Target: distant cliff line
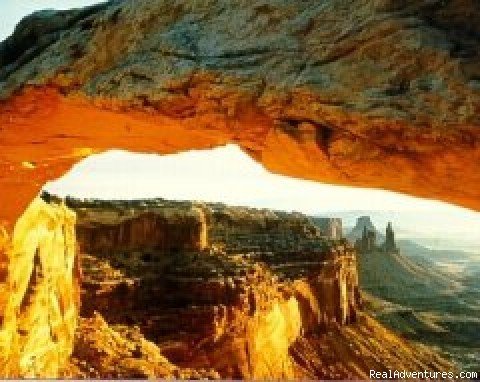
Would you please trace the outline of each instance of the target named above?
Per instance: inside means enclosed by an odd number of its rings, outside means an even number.
[[[173,200],[160,197],[150,198],[124,199],[114,199],[80,198],[69,196],[62,197],[51,193],[47,191],[42,191],[40,196],[46,203],[63,203],[68,207],[75,210],[80,208],[115,209],[123,209],[132,208],[140,212],[144,210],[146,211],[153,208],[179,208],[186,209],[194,207],[211,209],[212,211],[216,211],[229,209],[233,211],[237,210],[248,211],[255,214],[260,214],[270,212],[275,214],[280,217],[292,216],[301,219],[307,220],[319,229],[322,237],[326,239],[336,240],[340,240],[344,238],[342,218],[313,216],[297,211],[288,211],[276,209],[251,207],[247,206],[233,205],[220,202],[206,202],[199,200]]]

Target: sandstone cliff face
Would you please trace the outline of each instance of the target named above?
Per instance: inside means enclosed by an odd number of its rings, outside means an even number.
[[[9,270],[5,288],[6,300],[3,312],[3,321],[0,333],[0,370],[2,377],[42,377],[49,378],[58,376],[60,370],[66,363],[73,349],[73,342],[79,310],[79,288],[77,282],[77,269],[75,265],[75,214],[62,205],[50,205],[37,198],[31,204],[16,224],[13,234],[12,245],[8,250],[9,261]]]
[[[80,251],[84,253],[103,253],[152,249],[159,251],[199,251],[205,248],[207,244],[207,231],[204,213],[201,209],[191,207],[183,209],[162,209],[158,211],[147,211],[143,214],[132,212],[135,216],[112,217],[112,212],[108,211],[102,216],[101,211],[97,211],[96,216],[97,220],[88,220],[88,224],[78,224],[77,237],[80,247]],[[83,217],[80,212],[80,220]]]
[[[225,378],[287,379],[300,378],[368,378],[368,369],[409,368],[413,366],[435,370],[450,370],[453,366],[427,348],[413,346],[398,338],[362,312],[358,282],[356,254],[347,243],[324,239],[306,215],[213,204],[200,205],[207,218],[208,247],[202,251],[156,251],[150,248],[81,255],[83,272],[82,315],[88,317],[104,316],[106,321],[94,334],[90,330],[84,335],[80,327],[75,351],[76,363],[83,370],[91,368],[85,375],[94,376],[126,376],[130,372],[136,375],[165,376],[175,370],[190,375],[187,370],[194,370],[201,376],[215,376]],[[121,328],[137,324],[139,332],[157,346],[155,352],[166,358],[170,364],[151,362],[150,367],[139,368],[145,358],[154,356],[140,351],[135,353],[140,357],[136,367],[132,368],[131,354],[122,349],[133,347],[136,342],[123,336],[124,345],[114,341],[120,348],[106,354],[102,353],[103,340],[93,340],[107,335],[111,329]],[[161,213],[161,208],[171,208],[179,202],[151,201],[149,208]],[[98,206],[79,219],[79,225],[85,224],[102,210]],[[125,361],[111,362],[118,353],[125,354]],[[120,229],[125,217],[116,213]],[[74,208],[81,212],[81,203]]]
[[[294,378],[299,376],[289,349],[303,334],[355,322],[359,303],[355,263],[339,258],[333,263],[310,270],[311,276],[303,280],[279,280],[277,275],[266,267],[244,259],[235,260],[219,253],[211,254],[204,253],[199,256],[182,254],[172,264],[159,270],[162,265],[149,263],[146,267],[141,261],[124,263],[123,272],[129,273],[130,277],[114,275],[108,267],[91,258],[84,262],[84,288],[82,314],[89,316],[98,311],[112,323],[136,322],[145,334],[158,345],[168,359],[176,365],[197,369],[214,369],[224,378]],[[138,269],[133,275],[131,269]],[[99,276],[101,268],[104,276]]]
[[[125,0],[76,11],[38,13],[22,22],[13,36],[0,45],[0,92],[5,101],[0,104],[0,200],[0,223],[10,229],[46,181],[58,177],[84,156],[113,147],[163,153],[235,142],[272,171],[326,182],[385,188],[448,201],[480,210],[479,81],[479,6],[474,0],[430,1],[367,0],[363,1],[231,1],[213,0],[209,2]],[[17,279],[16,259],[10,257],[9,279]],[[392,169],[401,169],[402,176],[392,176]],[[29,271],[33,263],[23,265]]]
[[[1,337],[2,355],[0,372],[5,376],[27,376],[191,378],[355,378],[367,376],[368,367],[380,370],[411,363],[417,350],[403,343],[361,313],[355,254],[349,244],[324,240],[304,215],[213,205],[195,206],[196,218],[189,222],[196,227],[199,216],[207,216],[205,230],[197,231],[196,238],[203,237],[207,246],[201,250],[187,246],[181,251],[168,245],[154,248],[143,230],[128,231],[141,237],[123,236],[129,220],[156,221],[158,216],[171,218],[170,224],[185,227],[184,212],[192,212],[192,203],[165,202],[148,208],[156,213],[122,210],[117,207],[90,208],[69,204],[72,210],[57,202],[47,203],[37,198],[19,221],[14,232],[13,247],[7,251],[14,268],[10,270],[7,285],[8,300],[5,307]],[[112,241],[97,247],[88,242],[91,238],[87,234],[75,240],[75,228],[90,227],[93,221],[99,226],[108,222],[110,237],[129,237],[128,241]],[[160,225],[165,242],[178,238],[169,225]],[[434,354],[427,349],[419,352],[417,365],[424,365]],[[435,370],[449,368],[450,364],[437,357],[428,367]],[[79,309],[77,280],[82,278],[82,304],[80,324],[77,328]],[[228,214],[230,224],[229,246],[224,244],[224,218]],[[79,253],[75,264],[75,248],[98,249],[97,253]],[[386,341],[387,353],[377,356],[381,341]],[[214,243],[198,232],[216,233]],[[165,213],[178,204],[177,214]],[[146,248],[140,248],[141,238],[145,239]],[[235,224],[239,215],[241,223],[237,231]],[[182,239],[190,243],[191,237],[185,234]],[[271,251],[280,242],[278,252]],[[334,345],[336,335],[341,341]],[[76,221],[74,210],[80,217]]]

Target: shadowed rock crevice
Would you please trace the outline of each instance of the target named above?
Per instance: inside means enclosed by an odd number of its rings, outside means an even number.
[[[28,281],[27,288],[20,305],[20,314],[24,314],[26,309],[33,304],[32,298],[37,292],[38,285],[41,283],[41,279],[44,277],[40,258],[39,253],[37,248],[33,260],[33,268],[32,272],[30,276],[30,280]]]

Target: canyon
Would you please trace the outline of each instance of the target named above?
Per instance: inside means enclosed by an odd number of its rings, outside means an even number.
[[[76,10],[38,12],[22,20],[12,35],[0,44],[0,273],[2,328],[0,332],[0,363],[6,376],[57,376],[70,357],[78,321],[90,345],[97,337],[119,344],[110,361],[126,360],[129,368],[145,369],[145,363],[127,356],[133,341],[141,355],[158,361],[158,371],[186,376],[195,371],[171,364],[153,344],[128,328],[113,328],[100,316],[79,319],[81,266],[76,263],[74,231],[77,214],[60,203],[47,203],[36,197],[46,181],[59,177],[84,157],[113,147],[145,152],[171,153],[194,148],[207,148],[233,142],[272,172],[330,183],[377,187],[445,201],[480,210],[480,132],[479,128],[480,92],[480,9],[474,0],[429,1],[365,0],[357,2],[343,0],[315,1],[207,1],[121,0]],[[391,359],[412,364],[428,359],[360,312],[353,323],[344,302],[319,321],[340,325],[307,339],[297,335],[301,320],[290,320],[299,310],[293,280],[272,288],[272,303],[262,311],[282,328],[285,340],[277,349],[298,349],[295,363],[283,353],[271,357],[285,361],[280,369],[290,376],[299,364],[315,375],[361,375],[369,358],[380,368]],[[155,221],[140,217],[119,230],[92,234],[85,226],[84,242],[90,233],[105,241],[91,241],[91,250],[107,250],[110,237],[118,247],[132,252],[143,240],[129,242],[128,232],[146,236],[150,230],[164,227],[165,218],[154,215]],[[234,365],[216,365],[214,361],[197,360],[203,373],[218,376],[217,367],[228,375],[267,375],[267,362],[259,363],[261,369],[235,370]],[[355,360],[341,371],[326,372],[319,349],[329,349],[332,364],[339,358]],[[243,327],[269,325],[250,318],[248,304],[237,306]],[[252,277],[261,289],[270,282],[270,271],[253,268]],[[346,344],[352,337],[357,341],[359,356]],[[196,244],[185,241],[199,250],[206,244],[201,238]],[[366,338],[368,334],[378,339],[376,349]],[[187,238],[197,234],[196,227],[184,233]],[[227,255],[225,268],[235,267]],[[183,223],[198,217],[194,211]]]
[[[219,203],[179,202],[160,199],[134,201],[64,200],[43,192],[29,207],[16,226],[14,240],[24,232],[30,235],[22,257],[26,265],[35,264],[32,270],[17,273],[19,288],[9,290],[5,319],[17,316],[8,312],[21,305],[17,322],[6,323],[1,331],[3,340],[15,344],[16,354],[6,354],[7,368],[2,371],[6,376],[104,378],[285,378],[367,378],[370,369],[380,370],[413,367],[435,371],[454,370],[454,366],[424,346],[407,342],[388,330],[363,311],[358,281],[356,252],[344,239],[332,239],[304,214],[223,205]],[[69,301],[55,294],[60,282],[64,296],[77,296]],[[48,320],[43,325],[24,326],[41,318]],[[54,313],[44,314],[46,301]],[[48,270],[50,278],[40,277]],[[332,227],[339,223],[332,218]]]

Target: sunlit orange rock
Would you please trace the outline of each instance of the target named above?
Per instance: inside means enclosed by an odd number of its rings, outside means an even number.
[[[208,244],[206,219],[204,213],[201,209],[189,207],[183,210],[174,208],[161,210],[160,212],[154,211],[136,216],[125,216],[121,219],[116,219],[108,216],[97,221],[93,219],[89,220],[83,224],[80,222],[77,227],[77,241],[79,245],[79,250],[83,253],[103,253],[128,252],[150,248],[163,251],[200,251],[206,248]]]
[[[255,2],[232,3],[225,7],[217,0],[207,6],[180,0],[173,6],[162,0],[146,1],[99,5],[81,10],[38,13],[22,21],[13,35],[0,45],[0,134],[0,196],[3,201],[0,218],[11,226],[45,181],[57,177],[88,153],[114,148],[163,153],[236,142],[270,170],[288,175],[333,183],[383,188],[446,201],[479,210],[480,73],[478,31],[480,12],[474,0],[427,3],[420,1],[369,0],[358,6],[350,2],[332,1],[320,8],[315,1],[267,4]],[[239,33],[227,33],[232,27]]]

